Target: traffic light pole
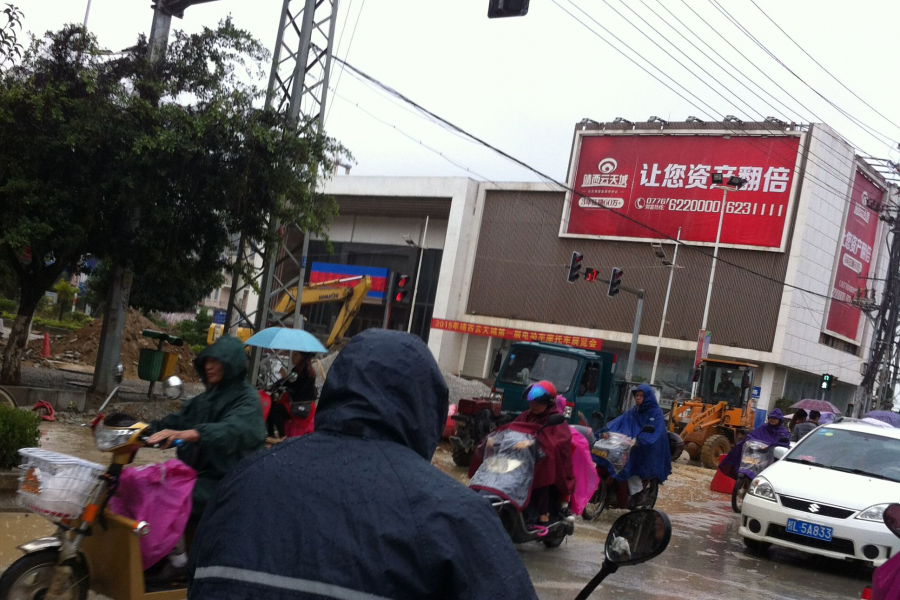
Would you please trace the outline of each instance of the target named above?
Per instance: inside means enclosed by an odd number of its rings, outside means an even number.
[[[626,373],[625,378],[627,382],[631,382],[633,377],[633,369],[635,360],[642,315],[645,292],[643,289],[638,289],[620,285],[619,290],[635,295],[637,298],[637,303],[631,343],[626,368]],[[610,279],[598,279],[599,282],[610,284]]]
[[[385,307],[383,321],[383,329],[388,329],[389,320],[393,301],[393,297],[395,286],[395,281],[398,273],[391,273],[388,279],[388,285],[385,298]]]

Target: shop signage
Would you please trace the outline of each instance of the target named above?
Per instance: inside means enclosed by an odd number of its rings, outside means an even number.
[[[862,315],[860,310],[848,303],[857,297],[859,290],[867,288],[872,261],[877,254],[876,241],[879,219],[879,213],[883,192],[859,170],[857,170],[842,232],[840,252],[834,272],[830,306],[826,320],[825,331],[830,334],[858,344],[860,340]]]
[[[728,193],[720,242],[725,247],[783,251],[786,244],[800,154],[801,134],[756,136],[742,135],[619,134],[612,132],[578,131],[568,181],[577,194],[568,193],[560,232],[561,236],[640,241],[676,237],[680,227],[682,241],[711,246],[715,243],[724,190],[712,188],[711,173],[722,173],[726,180],[733,175],[746,179],[748,183],[739,191]]]
[[[388,269],[384,268],[313,262],[309,280],[310,283],[320,283],[366,275],[371,276],[372,286],[366,298],[380,301],[384,299],[387,285]],[[335,285],[345,287],[353,287],[358,282],[354,280]]]
[[[472,335],[519,341],[531,341],[564,344],[572,347],[599,351],[602,347],[603,340],[599,338],[558,334],[519,329],[498,327],[468,323],[453,320],[437,319],[432,319],[430,328],[434,329],[464,333]]]

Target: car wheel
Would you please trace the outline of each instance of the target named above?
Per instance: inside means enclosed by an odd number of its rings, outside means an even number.
[[[760,541],[744,537],[743,540],[744,545],[751,554],[758,555],[764,554],[772,545],[769,543]]]
[[[714,469],[718,468],[720,455],[727,454],[731,449],[731,444],[728,438],[723,435],[714,435],[709,437],[703,445],[701,457],[703,466],[710,469]]]

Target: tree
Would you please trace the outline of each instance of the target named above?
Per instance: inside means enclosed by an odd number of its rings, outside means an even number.
[[[60,279],[52,288],[57,295],[57,302],[59,309],[58,320],[62,322],[66,309],[71,309],[73,301],[78,290],[78,288],[71,285],[63,279]]]
[[[0,27],[0,66],[13,62],[16,58],[21,58],[22,47],[18,40],[18,34],[17,29],[21,32],[22,11],[12,4],[6,4],[6,8],[1,11],[7,18],[7,22]]]
[[[0,382],[17,382],[26,333],[38,300],[66,267],[74,269],[87,253],[110,264],[129,264],[150,298],[151,286],[183,291],[168,297],[175,309],[198,301],[216,285],[232,240],[239,233],[258,243],[277,244],[277,233],[268,226],[273,221],[321,234],[337,210],[334,200],[317,192],[318,173],[329,173],[346,152],[337,142],[314,132],[307,121],[292,121],[286,115],[260,109],[261,90],[248,78],[261,74],[267,53],[257,41],[227,21],[193,36],[177,31],[164,60],[150,65],[144,38],[123,55],[112,58],[100,52],[93,37],[79,27],[68,27],[34,42],[17,66],[0,75],[0,258],[9,264],[19,280],[21,303],[4,356]],[[144,308],[161,308],[159,294]],[[25,247],[30,248],[32,260],[25,260]]]

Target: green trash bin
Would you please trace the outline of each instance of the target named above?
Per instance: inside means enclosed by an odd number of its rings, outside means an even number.
[[[139,354],[138,373],[139,379],[147,381],[154,382],[159,380],[162,371],[165,353],[163,351],[150,349],[141,349]]]

